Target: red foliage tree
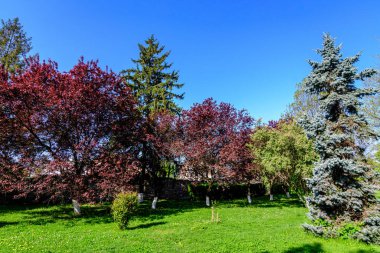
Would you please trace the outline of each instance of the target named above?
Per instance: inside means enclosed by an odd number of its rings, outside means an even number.
[[[179,121],[179,129],[180,131],[178,141],[173,143],[179,152],[178,156],[183,160],[182,176],[193,180],[204,181],[208,183],[208,193],[213,183],[226,183],[244,179],[250,181],[253,176],[253,168],[251,155],[246,145],[249,141],[249,137],[254,120],[243,110],[239,111],[230,104],[226,103],[217,104],[213,99],[209,98],[200,104],[195,104],[190,110],[184,111]],[[207,194],[205,203],[209,205],[209,197]]]
[[[19,140],[11,144],[17,147],[17,153],[7,157],[23,168],[23,173],[33,181],[33,190],[38,194],[48,195],[52,199],[71,199],[79,201],[93,201],[110,194],[110,189],[118,190],[115,185],[124,186],[135,174],[137,168],[130,154],[133,150],[134,143],[132,139],[135,134],[138,117],[135,107],[135,101],[129,88],[123,86],[121,81],[114,73],[102,70],[94,61],[86,62],[82,60],[68,72],[64,73],[58,72],[57,64],[51,61],[42,63],[37,59],[29,59],[28,67],[21,75],[14,75],[7,79],[2,78],[0,86],[0,101],[3,112],[1,122],[12,122],[13,138]],[[121,130],[125,140],[130,137],[129,148],[124,145],[122,149],[113,144],[112,138],[118,135]],[[10,124],[4,124],[2,128],[8,133]],[[115,178],[115,174],[124,176]]]

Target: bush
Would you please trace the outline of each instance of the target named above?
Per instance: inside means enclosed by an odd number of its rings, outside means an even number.
[[[348,239],[351,238],[357,233],[361,230],[361,224],[349,223],[347,223],[338,230],[339,236],[344,239]]]
[[[129,221],[133,214],[136,209],[138,202],[137,194],[133,192],[124,192],[117,194],[117,195],[112,204],[112,214],[115,221],[120,229],[125,229],[127,226]]]

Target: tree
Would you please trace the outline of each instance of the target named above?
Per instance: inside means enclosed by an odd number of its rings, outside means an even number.
[[[24,63],[24,59],[29,51],[31,50],[31,38],[28,38],[23,30],[18,18],[5,21],[1,19],[0,34],[0,82],[4,83],[9,76],[8,72],[15,73],[23,67]],[[16,147],[12,143],[21,141],[15,137],[13,125],[14,119],[5,119],[2,106],[0,103],[0,174],[2,175],[0,178],[0,192],[7,193],[16,194],[25,187],[20,183],[23,176],[18,166],[13,162],[11,158],[16,152]]]
[[[24,64],[24,59],[27,55],[31,49],[31,38],[27,36],[23,29],[22,25],[20,23],[18,18],[13,18],[15,19],[5,21],[1,19],[0,36],[0,65],[3,65],[7,71],[14,73],[23,68]]]
[[[158,147],[150,140],[152,136],[156,135],[157,120],[156,116],[163,112],[178,114],[181,110],[176,103],[175,99],[183,99],[184,94],[176,94],[173,90],[181,88],[183,84],[179,83],[179,73],[176,71],[171,71],[172,64],[166,62],[171,52],[164,52],[164,46],[161,46],[153,35],[145,41],[145,45],[139,44],[139,59],[131,61],[136,64],[135,68],[128,69],[121,72],[127,86],[131,87],[132,91],[138,102],[138,108],[144,121],[141,126],[141,138],[139,159],[142,165],[142,171],[140,176],[139,189],[139,202],[143,200],[144,185],[146,174],[152,179],[151,184],[153,185],[155,197],[153,207],[154,208],[158,198],[158,181],[162,160],[159,154]]]
[[[368,124],[363,114],[360,110],[361,103],[360,99],[374,93],[373,89],[360,89],[355,86],[355,81],[373,76],[375,71],[370,68],[359,73],[354,65],[359,59],[359,55],[343,59],[341,53],[341,46],[336,47],[330,35],[324,35],[323,48],[317,51],[322,57],[322,62],[310,62],[312,70],[305,80],[306,93],[318,95],[321,111],[318,117],[301,119],[301,123],[310,137],[315,139],[315,148],[320,157],[320,161],[314,168],[313,178],[308,182],[313,194],[307,199],[309,214],[312,224],[304,224],[305,229],[318,235],[331,236],[337,235],[339,228],[350,222],[363,222],[363,227],[360,232],[354,235],[368,242],[380,242],[379,233],[380,218],[375,206],[376,200],[371,182],[373,172],[364,159],[362,142],[372,136],[368,128]]]
[[[182,115],[179,120],[179,141],[177,149],[182,160],[181,176],[195,181],[208,182],[208,191],[206,197],[206,204],[210,206],[210,190],[214,182],[223,183],[232,182],[252,169],[251,159],[249,151],[246,146],[249,140],[249,136],[253,120],[244,110],[240,111],[234,108],[231,104],[223,103],[217,104],[213,99],[209,98],[200,104],[194,104],[190,110],[183,111]]]
[[[378,135],[380,135],[380,123],[379,125],[380,119],[380,94],[378,93],[371,96],[364,98],[364,105],[363,109],[371,127],[375,130]],[[366,80],[365,84],[367,88],[371,88],[373,89],[380,90],[380,72],[378,71],[377,73],[370,78]]]
[[[120,148],[110,142],[113,133],[119,131],[120,121],[129,126],[121,129],[125,135],[135,136],[135,127],[138,116],[135,107],[135,101],[130,89],[122,86],[121,80],[112,72],[103,71],[94,61],[84,62],[83,59],[67,73],[58,72],[57,64],[52,61],[41,63],[36,58],[29,61],[24,72],[3,80],[0,85],[0,103],[4,110],[2,121],[10,123],[2,126],[14,129],[10,136],[15,140],[12,144],[16,152],[7,158],[19,168],[24,176],[23,182],[29,186],[23,190],[23,194],[33,193],[44,197],[48,196],[50,200],[72,200],[74,204],[84,201],[93,201],[100,200],[110,189],[114,189],[113,193],[121,189],[116,186],[126,186],[135,175],[137,168],[131,157],[130,151],[136,144],[131,141],[129,148]],[[115,179],[114,174],[120,175]],[[103,183],[107,181],[109,185]]]
[[[303,130],[292,120],[281,120],[277,122],[271,122],[266,126],[260,126],[255,130],[251,136],[251,142],[249,146],[253,154],[254,163],[260,165],[260,174],[270,195],[270,199],[273,200],[273,196],[271,191],[274,183],[279,183],[285,185],[287,194],[291,190],[297,193],[302,200],[307,190],[305,183],[306,178],[310,177],[313,164],[318,158],[313,150],[312,141],[308,140]]]
[[[306,92],[305,81],[302,82],[296,85],[296,91],[294,95],[294,101],[288,106],[287,111],[285,117],[290,118],[298,119],[304,115],[306,114],[309,117],[313,117],[319,113],[319,108],[318,96],[314,94],[309,94]]]

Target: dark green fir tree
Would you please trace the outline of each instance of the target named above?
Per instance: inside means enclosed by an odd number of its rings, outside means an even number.
[[[156,38],[152,34],[145,42],[145,44],[139,44],[139,58],[131,61],[136,64],[135,68],[128,69],[121,72],[126,83],[132,90],[138,102],[138,108],[143,118],[142,131],[143,135],[148,136],[156,135],[156,126],[155,117],[157,113],[166,112],[177,114],[181,113],[181,108],[176,104],[176,100],[183,99],[184,93],[176,93],[176,89],[180,89],[184,84],[178,82],[179,78],[179,72],[171,70],[172,64],[167,62],[170,52],[165,50],[164,46],[160,45]],[[139,201],[143,201],[144,183],[146,178],[148,178],[153,188],[155,197],[152,206],[154,209],[158,194],[160,173],[163,170],[162,165],[165,159],[159,155],[158,148],[150,141],[143,136],[139,154],[139,159],[142,165],[142,171],[139,182]]]
[[[167,59],[170,55],[170,51],[164,52],[164,46],[161,46],[155,37],[153,35],[145,41],[145,45],[141,44],[138,45],[140,51],[139,55],[139,59],[133,60],[137,67],[121,71],[127,83],[132,89],[139,103],[139,108],[143,115],[147,118],[155,113],[167,110],[174,113],[179,113],[180,109],[176,103],[175,99],[183,99],[184,94],[178,94],[173,90],[181,88],[184,85],[178,82],[179,76],[178,71],[171,71],[172,63],[167,63]]]
[[[1,19],[0,36],[0,65],[4,66],[6,70],[12,73],[16,72],[24,67],[24,59],[31,49],[31,38],[27,37],[26,33],[25,33],[21,24],[20,23],[18,18],[13,18],[15,19],[5,21]]]
[[[317,235],[331,237],[346,235],[357,238],[367,242],[380,243],[380,222],[379,207],[377,203],[372,182],[375,172],[367,164],[363,154],[365,141],[374,137],[361,110],[361,98],[375,94],[375,90],[369,89],[361,89],[355,86],[355,81],[365,79],[375,74],[375,70],[369,69],[359,72],[354,65],[359,59],[359,55],[342,59],[341,46],[335,46],[335,40],[329,35],[324,35],[323,48],[316,51],[322,58],[321,62],[310,61],[312,70],[304,82],[305,91],[309,94],[317,96],[320,109],[318,115],[311,118],[306,116],[300,120],[300,124],[304,127],[310,138],[314,138],[316,151],[320,156],[320,160],[314,169],[313,176],[308,182],[312,192],[311,196],[307,199],[309,214],[312,224],[304,224],[305,229]]]

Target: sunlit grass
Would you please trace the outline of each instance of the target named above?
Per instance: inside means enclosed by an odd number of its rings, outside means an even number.
[[[256,198],[252,205],[248,205],[245,200],[225,201],[219,202],[216,210],[221,218],[221,223],[211,223],[211,209],[204,207],[203,203],[186,201],[177,202],[171,201],[160,201],[156,211],[150,211],[148,203],[141,205],[136,218],[132,220],[127,230],[121,232],[110,216],[108,205],[83,206],[83,216],[79,217],[74,217],[70,206],[35,207],[0,206],[0,252],[380,252],[380,247],[367,245],[351,240],[329,239],[317,238],[304,232],[300,225],[307,220],[305,216],[306,210],[297,199],[281,198],[271,202],[264,198]]]

